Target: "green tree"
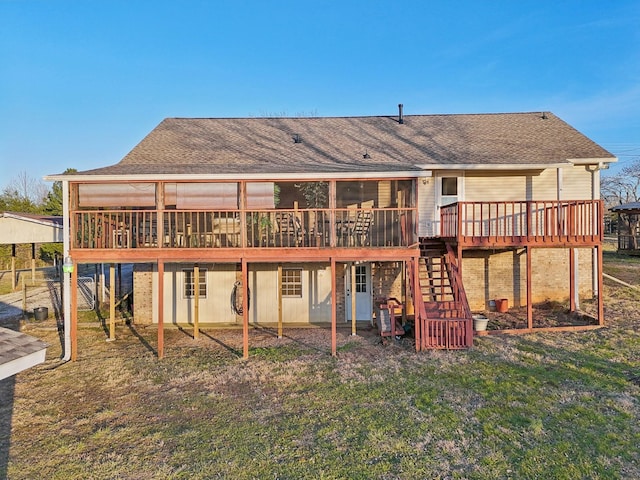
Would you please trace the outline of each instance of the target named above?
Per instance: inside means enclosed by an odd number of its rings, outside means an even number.
[[[10,187],[6,187],[0,195],[0,211],[7,211],[25,213],[40,213],[41,207],[37,205],[29,198],[20,194],[18,191]]]
[[[63,215],[63,208],[62,185],[62,181],[56,181],[53,185],[51,190],[48,194],[45,201],[43,208],[44,213],[51,215]],[[68,168],[63,172],[66,174],[76,173],[78,171],[74,168]]]

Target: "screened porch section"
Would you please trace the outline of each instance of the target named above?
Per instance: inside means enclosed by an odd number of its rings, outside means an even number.
[[[394,180],[390,181],[280,182],[171,183],[81,184],[76,186],[75,208],[71,210],[72,248],[85,249],[214,248],[263,248],[267,247],[318,248],[406,247],[415,244],[414,228],[416,215],[413,199],[413,180]]]

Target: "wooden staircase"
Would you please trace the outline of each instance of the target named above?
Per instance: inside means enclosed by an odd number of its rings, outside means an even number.
[[[455,253],[449,245],[441,241],[431,239],[421,241],[421,255],[419,263],[419,288],[414,288],[414,279],[413,264],[410,268],[411,287],[416,313],[416,349],[460,349],[472,346],[473,340],[472,319]]]

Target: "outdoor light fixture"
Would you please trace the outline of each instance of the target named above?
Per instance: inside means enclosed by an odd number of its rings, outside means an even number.
[[[72,273],[74,268],[73,262],[71,257],[65,257],[63,265],[63,272],[66,273]]]

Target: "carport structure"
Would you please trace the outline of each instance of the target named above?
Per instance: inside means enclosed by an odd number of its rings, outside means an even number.
[[[0,245],[12,245],[11,268],[12,290],[16,289],[16,245],[21,244],[31,244],[31,260],[32,280],[35,280],[35,248],[36,244],[47,243],[54,243],[63,242],[63,218],[60,216],[53,216],[39,215],[27,213],[3,212],[0,215]]]
[[[618,250],[620,250],[637,253],[640,252],[640,202],[630,202],[613,207],[609,210],[618,214]]]

